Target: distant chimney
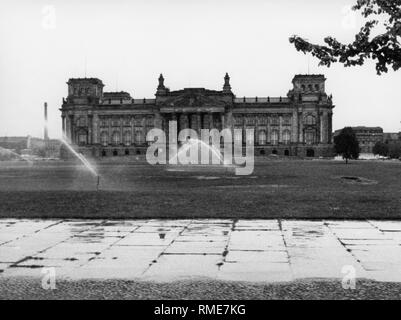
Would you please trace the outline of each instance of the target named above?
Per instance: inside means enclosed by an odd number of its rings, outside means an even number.
[[[48,134],[48,119],[47,106],[47,102],[45,102],[44,105],[44,117],[45,121],[44,126],[44,139],[47,140],[49,139]]]

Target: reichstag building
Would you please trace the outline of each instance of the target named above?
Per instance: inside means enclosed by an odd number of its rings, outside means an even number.
[[[160,75],[154,98],[135,99],[128,92],[103,92],[104,83],[98,78],[73,78],[68,81],[68,97],[64,98],[61,110],[63,134],[84,154],[97,157],[123,156],[144,154],[149,144],[146,140],[146,133],[153,128],[160,128],[168,132],[168,122],[176,119],[178,130],[189,128],[196,130],[200,134],[200,129],[242,129],[243,135],[232,137],[238,141],[254,143],[255,155],[266,156],[273,154],[284,156],[317,157],[328,157],[333,155],[332,134],[332,120],[333,108],[332,97],[325,93],[325,75],[295,75],[292,81],[292,87],[285,97],[236,97],[230,85],[230,77],[226,73],[222,90],[211,90],[203,88],[186,88],[174,91],[165,86],[163,75]],[[246,136],[245,129],[254,129],[254,135]]]

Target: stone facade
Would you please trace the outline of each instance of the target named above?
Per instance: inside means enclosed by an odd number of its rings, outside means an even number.
[[[61,106],[63,134],[84,153],[95,157],[133,155],[145,153],[147,148],[146,135],[151,128],[160,128],[167,131],[169,121],[176,120],[178,129],[190,128],[198,131],[203,128],[208,129],[254,129],[254,137],[246,137],[244,130],[242,136],[233,138],[242,140],[244,144],[248,140],[253,140],[255,145],[255,154],[263,156],[274,154],[285,156],[315,157],[320,156],[328,157],[333,155],[332,138],[332,116],[334,107],[331,96],[325,93],[325,77],[321,75],[297,75],[292,79],[293,87],[285,97],[236,97],[231,89],[229,75],[225,74],[223,90],[210,90],[203,88],[186,88],[171,92],[164,84],[164,79],[161,74],[154,99],[133,99],[128,92],[103,92],[103,82],[96,78],[70,79],[68,83],[68,95]]]

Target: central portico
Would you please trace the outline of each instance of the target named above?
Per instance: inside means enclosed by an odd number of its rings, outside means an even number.
[[[195,130],[199,134],[201,129],[210,129],[215,128],[221,130],[224,128],[225,119],[225,115],[230,106],[229,101],[224,101],[224,96],[219,95],[219,92],[203,89],[205,88],[186,88],[182,90],[169,93],[168,95],[159,97],[160,113],[162,120],[162,129],[167,130],[169,121],[177,121],[177,127],[178,131],[188,128]]]

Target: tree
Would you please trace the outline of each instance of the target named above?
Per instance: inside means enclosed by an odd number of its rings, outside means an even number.
[[[379,75],[387,72],[390,65],[396,72],[401,66],[401,48],[400,44],[401,30],[401,0],[357,0],[357,4],[351,8],[355,11],[360,11],[361,15],[367,20],[360,30],[355,36],[355,40],[352,43],[346,44],[341,43],[334,38],[329,36],[324,39],[325,45],[319,45],[310,43],[305,39],[296,35],[290,37],[289,41],[294,44],[295,48],[305,54],[308,52],[320,60],[319,65],[324,65],[328,67],[333,63],[340,62],[346,67],[358,65],[363,65],[366,59],[371,59],[376,62],[376,70]],[[384,29],[384,32],[372,37],[375,27],[378,29]]]
[[[401,157],[401,142],[390,142],[388,148],[389,148],[389,152],[388,153],[389,157],[393,159],[397,159]]]
[[[376,155],[384,156],[384,157],[388,156],[389,152],[389,146],[385,143],[379,141],[378,143],[377,141],[373,148],[373,154]]]
[[[360,148],[359,147],[359,143],[353,130],[351,127],[344,127],[338,135],[334,137],[334,143],[335,151],[338,155],[342,155],[343,159],[345,159],[347,165],[349,159],[358,159],[359,155]]]

